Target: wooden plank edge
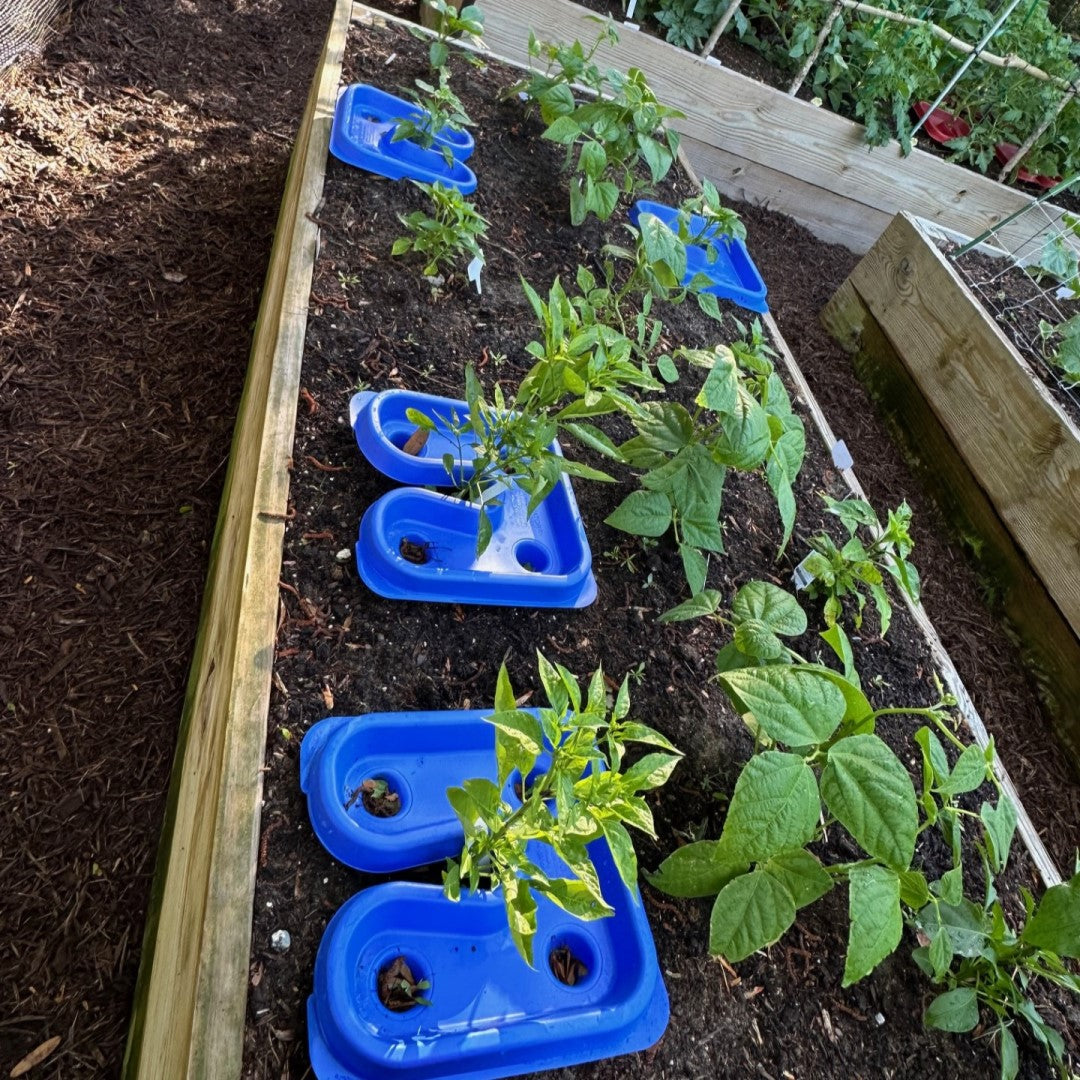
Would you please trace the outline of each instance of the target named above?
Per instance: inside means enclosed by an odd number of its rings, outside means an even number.
[[[680,105],[687,117],[671,126],[722,151],[733,152],[755,164],[782,172],[795,155],[783,140],[784,127],[811,132],[813,147],[801,179],[890,215],[912,205],[924,216],[978,232],[1001,221],[1015,210],[1035,205],[1034,197],[918,149],[904,157],[895,139],[880,147],[868,147],[863,125],[803,101],[639,31],[623,34],[619,44],[603,51],[606,59],[642,68],[666,104]],[[522,64],[525,59],[524,45],[508,34],[507,20],[526,28],[531,17],[541,27],[537,36],[596,37],[587,22],[597,16],[571,0],[539,0],[525,17],[506,0],[490,0],[485,9],[494,52]],[[1019,250],[1042,246],[1042,236],[1064,212],[1047,202],[1035,236],[1024,218],[1003,227],[1002,235]],[[669,93],[670,72],[686,66],[694,71],[696,95],[683,101]],[[754,118],[747,131],[767,124],[775,132],[772,138],[747,138],[726,112]],[[810,227],[811,214],[803,223]]]
[[[895,217],[873,252],[851,271],[850,281],[975,481],[987,498],[1075,638],[1080,639],[1080,537],[1075,530],[1075,512],[1069,512],[1080,476],[1080,430],[913,216],[902,212]],[[979,354],[977,380],[1000,391],[989,398],[1009,403],[1004,415],[992,423],[992,404],[969,384],[978,406],[974,414],[964,387],[951,385],[947,374],[966,371],[962,358],[945,364],[943,348],[959,344],[950,334],[955,326],[965,326],[963,351]],[[1028,462],[1028,472],[1022,475],[1003,452],[1005,445]],[[975,414],[987,418],[983,423],[972,422]],[[939,299],[945,310],[933,308]]]
[[[935,663],[946,687],[957,700],[957,708],[975,743],[984,749],[989,745],[990,737],[985,725],[944,645],[921,603],[915,603],[903,592],[904,602],[928,643]],[[1000,754],[995,752],[994,768],[1003,789],[1016,806],[1018,821],[1017,830],[1044,883],[1048,888],[1061,882],[1061,875],[1024,807],[1018,791]],[[829,423],[804,377],[773,316],[767,313],[762,320],[776,343],[786,369],[826,446],[831,449],[837,441]],[[866,500],[867,496],[853,469],[844,469],[841,474],[854,497]]]
[[[144,935],[143,950],[123,1068],[124,1077],[238,1075],[241,1061],[263,753],[272,659],[274,622],[288,485],[287,461],[292,442],[302,342],[318,227],[307,217],[319,199],[350,5],[348,0],[338,2],[297,135],[278,221],[210,559],[207,585],[180,729]],[[194,797],[196,814],[215,823],[210,851],[196,850],[181,825]],[[196,769],[208,748],[211,804],[202,803]],[[293,321],[292,333],[278,334],[281,317]],[[244,471],[254,453],[258,469]],[[225,687],[225,697],[214,693],[214,685]],[[185,966],[196,965],[196,982]]]
[[[969,539],[983,575],[997,592],[1003,614],[1020,641],[1029,667],[1054,722],[1055,734],[1080,769],[1080,643],[995,508],[989,496],[956,449],[919,386],[850,279],[834,295],[820,316],[825,326],[852,355],[855,370],[875,400],[898,445],[922,477],[926,489],[960,537]]]

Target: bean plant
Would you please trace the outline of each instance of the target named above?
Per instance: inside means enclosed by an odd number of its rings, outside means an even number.
[[[611,526],[639,536],[656,537],[672,532],[692,595],[703,591],[708,569],[707,553],[723,553],[724,543],[719,519],[726,470],[762,471],[776,498],[783,529],[781,553],[790,538],[795,516],[793,485],[805,455],[805,435],[802,422],[794,413],[785,387],[774,371],[758,325],[738,347],[719,346],[712,350],[680,349],[676,355],[706,373],[692,412],[678,403],[667,401],[646,403],[639,414],[630,416],[638,434],[618,447],[619,458],[642,472],[639,489],[632,491],[606,520]]]
[[[485,258],[479,242],[486,232],[488,223],[458,189],[437,183],[429,184],[413,181],[415,185],[429,197],[432,207],[430,212],[419,210],[398,217],[410,234],[395,240],[391,252],[395,257],[413,251],[423,255],[426,261],[423,271],[424,276],[435,277],[443,264],[465,257],[479,260],[482,265]]]
[[[497,679],[494,714],[487,719],[495,728],[496,779],[471,779],[446,794],[466,833],[461,855],[448,861],[442,880],[447,898],[458,900],[463,886],[473,893],[486,881],[501,891],[512,938],[523,959],[532,966],[538,894],[579,918],[590,921],[615,913],[603,892],[588,846],[595,841],[606,841],[619,875],[632,897],[637,897],[637,860],[627,825],[655,838],[652,812],[641,793],[663,786],[682,756],[660,732],[630,718],[628,675],[609,706],[603,671],[595,671],[584,694],[574,674],[538,653],[539,676],[549,704],[535,711],[520,710],[504,664]],[[555,877],[539,868],[531,849],[538,844],[548,846],[566,866],[567,876]],[[632,743],[656,748],[628,766],[623,755]]]
[[[895,511],[889,511],[887,527],[882,528],[875,511],[866,501],[854,498],[839,500],[823,495],[828,511],[840,518],[848,534],[848,541],[840,548],[826,533],[821,533],[808,540],[812,550],[800,567],[811,579],[805,587],[811,597],[825,596],[824,615],[828,626],[836,625],[842,614],[842,598],[853,595],[858,606],[853,621],[860,628],[867,595],[873,599],[880,618],[880,635],[884,637],[891,623],[892,607],[884,586],[885,574],[891,575],[913,602],[918,602],[920,594],[920,578],[916,567],[907,559],[915,545],[910,535],[911,511],[905,500]],[[860,527],[873,530],[875,537],[868,545],[855,534]]]
[[[994,750],[964,744],[954,733],[947,709],[956,702],[943,692],[932,706],[874,708],[854,681],[824,666],[799,662],[757,665],[721,671],[718,681],[755,738],[755,752],[736,780],[720,838],[690,843],[669,855],[649,881],[670,896],[715,897],[710,923],[709,951],[734,963],[779,940],[794,923],[797,913],[842,883],[847,885],[849,926],[843,985],[847,987],[868,975],[899,946],[906,923],[920,935],[915,960],[944,991],[928,1005],[925,1024],[951,1031],[973,1031],[984,1006],[995,1018],[1005,1080],[1019,1071],[1012,1024],[1024,1021],[1055,1063],[1063,1065],[1062,1037],[1043,1019],[1030,995],[1031,982],[1040,977],[1077,994],[1080,984],[1062,960],[1080,956],[1080,875],[1047,891],[1039,905],[1028,895],[1026,924],[1019,930],[1010,928],[993,883],[1006,866],[1017,817],[993,770]],[[914,736],[922,757],[922,786],[915,786],[903,762],[875,730],[879,719],[902,713],[925,721]],[[936,879],[915,859],[918,838],[932,827],[943,837],[953,865]],[[984,874],[981,902],[965,897],[963,842],[966,829],[972,833]],[[864,854],[849,861],[827,863],[813,850],[826,833],[844,832]],[[995,793],[974,812],[957,801],[988,783]],[[951,764],[944,745],[951,745],[956,760]]]

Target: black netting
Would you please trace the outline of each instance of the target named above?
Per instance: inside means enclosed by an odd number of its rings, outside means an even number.
[[[0,72],[4,71],[23,57],[40,49],[57,19],[69,7],[69,0],[0,0]]]

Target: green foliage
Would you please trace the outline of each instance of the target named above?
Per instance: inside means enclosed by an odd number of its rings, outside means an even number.
[[[462,7],[460,13],[455,6],[447,0],[424,0],[425,4],[439,16],[435,38],[429,45],[429,62],[432,72],[439,71],[447,65],[449,57],[448,39],[466,33],[477,39],[482,39],[484,24],[484,17],[480,7],[471,4]],[[414,30],[415,35],[423,40],[429,40],[428,35],[418,30]]]
[[[680,350],[677,355],[707,373],[692,412],[674,402],[650,402],[631,417],[638,434],[618,447],[621,459],[642,471],[641,488],[631,493],[606,520],[613,527],[641,536],[662,536],[671,528],[692,593],[700,592],[704,585],[708,553],[724,552],[723,537],[719,520],[724,482],[728,468],[763,472],[777,500],[783,527],[781,550],[786,546],[794,523],[795,507],[792,486],[806,452],[803,422],[793,413],[788,395],[774,369],[757,322],[746,338],[731,347],[719,346],[713,351]]]
[[[464,884],[472,893],[485,881],[501,888],[512,938],[526,963],[533,964],[532,940],[536,929],[536,893],[544,896],[580,919],[591,920],[614,913],[603,893],[587,845],[605,839],[621,879],[634,896],[638,864],[627,825],[655,837],[651,810],[641,793],[663,786],[682,756],[662,734],[628,717],[630,706],[628,681],[625,677],[611,706],[607,702],[603,672],[595,671],[584,694],[577,679],[561,665],[552,665],[538,652],[539,673],[549,705],[535,713],[518,709],[505,665],[499,670],[494,713],[488,720],[496,727],[497,780],[471,779],[446,794],[466,833],[460,858],[449,861],[443,877],[445,895],[456,901]],[[569,876],[553,876],[539,867],[534,845],[546,846],[563,861]],[[628,766],[624,757],[628,746],[635,743],[656,748]],[[521,790],[513,798],[507,788],[515,773],[521,780]]]
[[[1071,385],[1080,385],[1080,313],[1055,326],[1041,319],[1039,325],[1039,330],[1044,358],[1058,373],[1062,380]]]
[[[437,182],[432,185],[414,182],[431,199],[432,209],[430,214],[419,210],[399,217],[410,234],[399,238],[393,244],[392,255],[397,256],[409,252],[420,252],[426,261],[423,271],[424,276],[435,276],[443,263],[465,257],[483,262],[483,252],[478,241],[485,235],[488,223],[456,188],[447,187]]]
[[[445,129],[460,130],[473,125],[462,103],[450,86],[449,72],[444,68],[439,68],[439,84],[437,88],[422,80],[415,80],[416,90],[405,91],[421,112],[421,118],[409,117],[398,118],[391,141],[410,140],[427,149],[434,147],[436,135]],[[443,145],[439,148],[448,166],[453,164],[453,153],[449,146]]]
[[[846,10],[833,26],[807,80],[811,93],[837,112],[862,122],[872,146],[897,138],[906,152],[912,147],[912,102],[934,99],[963,59],[925,25],[913,26]],[[994,165],[994,148],[1001,141],[1021,145],[1062,95],[1060,87],[1013,69],[989,68],[976,61],[963,75],[945,106],[972,125],[971,134],[948,144],[955,157],[985,172]],[[795,75],[813,48],[828,8],[818,0],[747,0],[733,16],[736,32],[785,74]],[[1076,77],[1080,47],[1049,20],[1045,4],[1023,4],[1009,17],[989,47],[1001,56],[1016,54],[1069,83]],[[1070,175],[1080,170],[1080,100],[1071,100],[1048,131],[1036,143],[1023,166],[1035,172]],[[986,0],[950,0],[932,9],[915,0],[904,0],[890,7],[908,17],[931,20],[962,40],[974,43],[989,30],[999,11]],[[655,18],[670,41],[696,51],[724,6],[714,0],[660,0]]]
[[[920,581],[917,569],[908,559],[914,545],[910,535],[911,510],[905,502],[888,514],[888,525],[883,530],[874,509],[865,500],[855,499],[837,500],[823,494],[829,512],[839,517],[848,533],[848,540],[841,548],[824,532],[808,540],[812,550],[800,566],[813,578],[805,589],[811,597],[826,597],[824,615],[828,626],[835,626],[842,615],[842,597],[853,595],[857,602],[855,626],[861,626],[867,595],[872,598],[880,616],[881,636],[885,636],[890,625],[892,608],[884,587],[884,573],[890,574],[913,601],[919,601]],[[860,527],[878,531],[878,538],[868,545],[856,534]]]
[[[723,0],[661,0],[654,16],[656,22],[665,28],[665,39],[673,44],[696,52],[711,32],[726,4]]]
[[[673,164],[678,146],[677,132],[661,130],[664,121],[684,115],[659,103],[640,68],[631,68],[625,73],[613,68],[601,71],[591,60],[602,43],[618,41],[616,31],[608,26],[588,53],[578,41],[568,45],[540,42],[530,33],[529,54],[533,59],[546,58],[549,67],[544,74],[534,73],[511,89],[537,105],[546,127],[543,138],[566,147],[566,167],[573,171],[570,183],[571,222],[579,226],[591,212],[604,221],[612,216],[621,195],[631,197],[662,180]],[[588,100],[579,103],[574,95],[574,85],[582,85],[592,92]],[[638,175],[638,163],[643,163],[648,173],[647,181]]]

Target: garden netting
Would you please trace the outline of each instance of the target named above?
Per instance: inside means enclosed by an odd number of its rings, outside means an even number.
[[[40,49],[51,29],[70,5],[70,0],[0,0],[0,73],[6,72],[21,58]]]

